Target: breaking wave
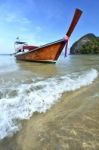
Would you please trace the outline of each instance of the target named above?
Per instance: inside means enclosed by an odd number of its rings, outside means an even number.
[[[98,74],[97,70],[93,69],[89,70],[91,71],[84,72],[80,75],[79,73],[74,73],[70,75],[70,74],[58,77],[46,78],[48,79],[39,78],[33,79],[31,83],[20,83],[20,85],[12,85],[4,87],[1,87],[0,92],[0,135],[0,139],[2,139],[7,136],[9,136],[21,129],[21,123],[20,125],[19,120],[28,119],[32,116],[34,112],[46,112],[49,108],[50,110],[51,106],[57,102],[64,92],[77,90],[78,89],[84,86],[86,86],[92,83],[98,75]]]

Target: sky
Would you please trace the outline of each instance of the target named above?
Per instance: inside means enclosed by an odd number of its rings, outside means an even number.
[[[14,51],[14,43],[16,39],[16,37],[19,37],[21,41],[24,41],[34,45],[41,45],[58,40],[64,37],[68,29],[70,24],[76,8],[82,9],[83,13],[72,35],[70,39],[69,46],[69,47],[73,46],[71,45],[82,36],[88,33],[92,33],[96,35],[97,36],[99,36],[99,1],[97,0],[45,0],[0,0],[0,49],[0,53],[13,53]]]

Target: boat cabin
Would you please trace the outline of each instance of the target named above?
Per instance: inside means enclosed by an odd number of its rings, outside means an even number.
[[[38,48],[38,47],[33,45],[29,45],[25,42],[23,42],[17,41],[19,42],[15,42],[15,50],[17,53],[22,52],[27,52],[32,50],[36,48]]]

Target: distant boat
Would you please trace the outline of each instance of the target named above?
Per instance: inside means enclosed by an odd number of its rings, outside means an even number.
[[[29,45],[25,42],[18,41],[20,40],[17,37],[17,41],[14,43],[15,45],[15,56],[17,60],[21,60],[35,62],[41,62],[46,63],[44,62],[51,63],[55,63],[58,59],[63,49],[67,43],[79,19],[82,13],[83,12],[79,9],[76,9],[71,23],[69,28],[64,38],[57,41],[52,42],[41,46],[37,46]],[[16,46],[17,46],[19,47],[16,48]]]

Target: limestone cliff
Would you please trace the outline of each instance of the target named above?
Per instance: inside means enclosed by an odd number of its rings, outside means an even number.
[[[90,33],[88,34],[87,34],[82,37],[77,41],[74,43],[70,49],[70,54],[99,54],[99,37],[96,37],[94,34]]]

